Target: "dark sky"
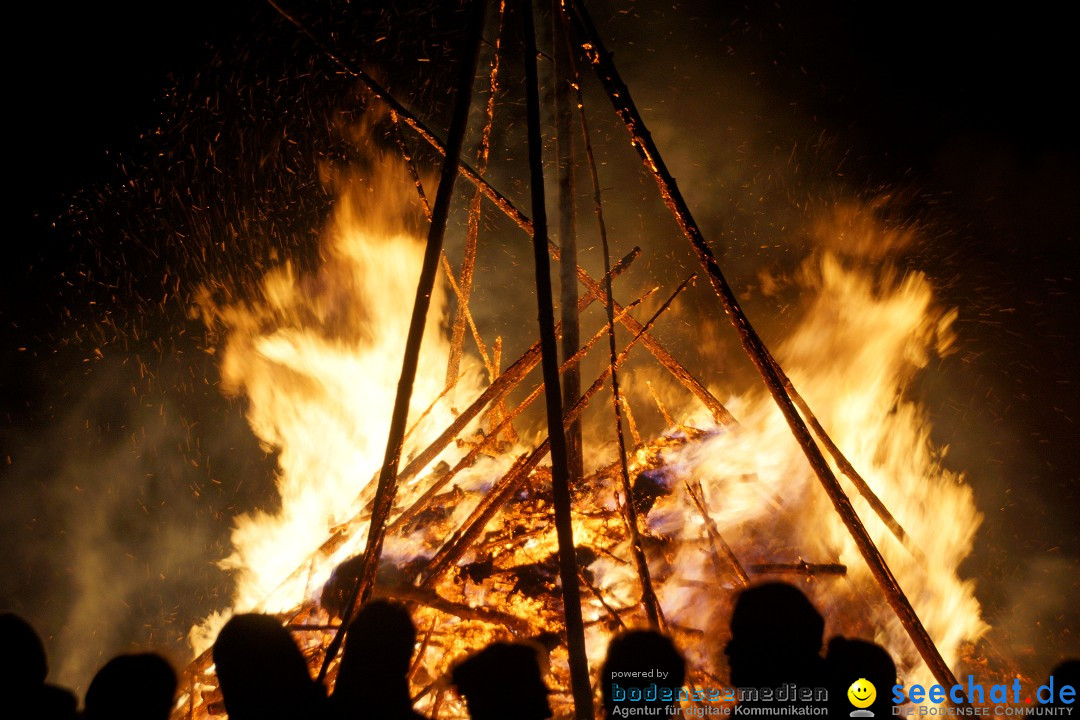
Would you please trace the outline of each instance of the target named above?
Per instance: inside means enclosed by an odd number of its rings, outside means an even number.
[[[913,210],[942,228],[938,260],[948,268],[935,277],[947,301],[968,309],[958,327],[976,337],[965,346],[964,364],[945,365],[929,392],[949,397],[933,411],[937,430],[944,438],[966,424],[983,440],[952,447],[952,462],[987,481],[975,492],[988,529],[1009,551],[978,556],[969,571],[991,581],[1020,577],[1080,602],[1074,575],[1080,555],[1077,425],[1080,415],[1077,384],[1076,284],[1080,182],[1075,114],[1070,112],[1079,64],[1066,12],[1047,2],[1005,4],[913,2],[732,3],[636,3],[608,1],[593,11],[603,32],[606,14],[627,9],[670,29],[683,15],[702,18],[731,44],[734,61],[757,67],[769,93],[789,97],[846,151],[845,171],[855,187],[914,187]],[[55,418],[50,381],[38,366],[72,347],[65,315],[80,240],[56,222],[75,195],[118,180],[117,160],[137,152],[140,136],[159,125],[169,87],[184,88],[215,54],[252,29],[273,23],[271,11],[258,2],[195,2],[34,5],[12,31],[21,41],[7,47],[8,185],[15,187],[8,203],[16,220],[0,285],[1,454],[17,462],[31,452],[27,432],[46,429]],[[1057,646],[1077,651],[1075,619],[1047,600],[1045,623]],[[5,581],[0,604],[22,605],[31,579]],[[1001,616],[1019,600],[991,590],[984,601]]]

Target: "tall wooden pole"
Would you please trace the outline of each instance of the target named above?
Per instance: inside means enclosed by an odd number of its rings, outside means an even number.
[[[327,56],[346,72],[358,79],[375,97],[381,99],[401,122],[412,129],[437,152],[445,155],[447,147],[428,127],[358,65],[336,53],[334,49],[273,0],[267,2],[285,19],[292,24]],[[707,388],[683,366],[652,336],[647,335],[642,338],[643,344],[669,372],[707,408],[718,423],[729,425],[735,424],[735,419]],[[479,189],[496,207],[530,236],[533,230],[532,223],[508,198],[497,190],[466,162],[459,162],[459,172]],[[601,301],[607,302],[603,288],[578,265],[576,272],[578,280]],[[631,333],[637,333],[641,326],[629,315],[623,315],[622,323]],[[549,242],[549,252],[554,259],[560,260],[561,255],[557,246]],[[616,304],[614,309],[618,314],[623,309]]]
[[[609,363],[611,370],[612,401],[613,407],[622,492],[625,499],[624,520],[627,525],[631,552],[642,586],[642,601],[650,626],[662,628],[663,616],[662,609],[654,588],[641,536],[628,466],[626,441],[623,429],[622,395],[616,367],[617,357],[613,290],[609,280],[605,280],[607,326],[609,341]],[[597,166],[593,152],[580,82],[576,66],[571,55],[569,59],[573,76],[579,120],[586,160],[592,187],[594,211],[597,220],[605,271],[610,272],[610,251]],[[555,13],[557,30],[569,46],[569,29],[561,8],[557,7]],[[561,0],[552,0],[557,4]]]
[[[589,677],[571,513],[571,498],[568,478],[566,438],[563,426],[563,417],[548,250],[548,238],[545,199],[536,40],[531,0],[522,0],[520,7],[524,22],[524,52],[530,176],[533,228],[533,245],[546,407],[552,465],[553,500],[570,670],[571,688],[577,720],[593,719],[593,697]]]
[[[572,95],[573,77],[570,42],[565,27],[565,21],[559,9],[559,0],[551,0],[551,8],[554,67],[554,92],[556,152],[556,165],[559,217],[558,240],[562,258],[559,266],[561,319],[563,328],[561,354],[564,362],[576,353],[580,344],[580,335],[576,308],[578,293],[576,271],[577,263],[576,208],[572,119],[574,99]],[[571,486],[578,486],[583,476],[583,450],[581,421],[577,420],[567,431],[568,472]],[[562,396],[564,406],[572,406],[581,394],[580,366],[575,363],[562,374]]]
[[[374,584],[388,518],[396,495],[397,477],[420,349],[441,252],[471,101],[472,91],[483,28],[485,0],[472,0],[468,13],[464,55],[459,62],[453,113],[448,134],[447,148],[434,204],[425,251],[415,297],[383,463],[380,471],[362,569],[339,629],[327,651],[320,673],[322,679],[339,647],[352,612],[369,597]]]
[[[742,309],[660,154],[610,55],[605,48],[582,0],[564,0],[563,8],[573,23],[584,51],[611,99],[617,114],[627,127],[632,143],[657,183],[662,197],[692,247],[739,338],[744,350],[758,371],[815,473],[896,615],[939,684],[950,688],[956,680],[858,516],[788,394],[769,353]]]

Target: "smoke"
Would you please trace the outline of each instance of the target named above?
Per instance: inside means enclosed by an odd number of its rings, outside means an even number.
[[[1077,462],[1073,439],[1078,408],[1075,322],[1066,308],[1076,301],[1077,160],[1074,133],[1060,129],[1062,93],[1053,85],[1075,66],[1057,57],[1060,45],[1028,38],[1034,19],[990,14],[979,20],[1036,49],[1004,72],[1040,80],[1002,91],[1003,59],[986,45],[986,35],[969,33],[970,16],[946,17],[917,56],[908,51],[926,16],[916,11],[902,17],[853,16],[833,6],[786,4],[711,10],[702,3],[684,2],[672,10],[616,3],[591,7],[657,143],[737,293],[767,342],[774,347],[799,320],[797,269],[808,255],[826,247],[872,268],[889,255],[899,272],[925,272],[944,306],[957,308],[952,353],[933,359],[908,388],[908,395],[926,408],[946,466],[963,471],[985,520],[962,574],[973,579],[993,632],[991,654],[1038,677],[1062,657],[1080,652],[1068,608],[1076,604],[1075,564],[1080,544],[1075,522]],[[692,345],[664,337],[723,399],[723,388],[756,386],[706,288],[670,318],[691,329]],[[649,213],[668,221],[630,152],[612,141],[607,157],[605,184],[623,183],[605,197],[629,197],[615,214],[638,232],[660,267],[693,268],[674,227],[637,218]],[[625,138],[623,128],[597,120],[598,133],[617,142]],[[634,407],[652,405],[635,382]],[[589,105],[594,116],[608,112],[602,99]],[[986,63],[986,71],[972,73],[970,63]]]
[[[11,437],[10,458],[0,489],[0,523],[7,564],[13,571],[4,573],[3,605],[27,617],[46,637],[53,681],[84,689],[97,668],[115,654],[140,649],[164,652],[180,667],[187,660],[182,641],[193,609],[214,603],[226,580],[210,568],[208,557],[221,552],[224,538],[222,518],[230,506],[253,494],[262,494],[263,460],[235,410],[182,381],[196,365],[163,358],[153,365],[154,382],[150,392],[138,373],[148,368],[135,356],[112,351],[87,365],[52,377],[44,399],[53,410],[31,436]],[[237,472],[254,479],[247,493],[238,481],[235,496],[219,491],[221,479]]]
[[[1012,660],[1020,672],[1033,680],[1044,681],[1052,668],[1062,659],[1076,657],[1080,643],[1076,630],[1080,625],[1080,611],[1070,599],[1080,590],[1077,586],[1080,575],[1080,558],[1053,554],[1034,557],[1017,571],[1017,582],[1009,582],[1000,620],[995,626],[989,638],[994,651]]]
[[[363,94],[285,27],[272,32],[262,23],[189,83],[176,87],[155,144],[125,169],[123,179],[75,211],[66,224],[104,223],[101,229],[72,235],[81,249],[63,292],[72,306],[107,308],[94,333],[69,333],[60,356],[34,362],[42,410],[6,434],[0,497],[0,535],[12,569],[4,572],[0,602],[32,620],[48,637],[55,680],[82,686],[107,656],[133,646],[180,649],[192,620],[228,602],[230,580],[213,563],[228,555],[227,536],[233,517],[274,501],[271,459],[259,449],[236,404],[221,397],[211,338],[185,320],[193,289],[204,283],[241,296],[261,266],[286,258],[309,267],[332,199],[320,180],[327,167],[362,166],[365,157],[348,133],[366,104]],[[1070,627],[1060,599],[1077,595],[1060,584],[1072,560],[1039,560],[1022,570],[1023,553],[1052,546],[1060,535],[1077,548],[1061,510],[1048,510],[1050,521],[1014,510],[1028,502],[1044,507],[1040,477],[1065,485],[1076,469],[1061,438],[1075,416],[1075,394],[1023,393],[1076,381],[1058,369],[1049,385],[1037,383],[1032,367],[1074,368],[1075,344],[1007,350],[1004,339],[1047,320],[1052,335],[1076,337],[1049,308],[1076,294],[1069,283],[1039,285],[1032,311],[1027,279],[1008,286],[1021,302],[1000,302],[1001,265],[1015,266],[1033,236],[1055,248],[1076,224],[1035,210],[1070,205],[1075,179],[1057,163],[1035,172],[1009,156],[985,159],[981,147],[940,157],[942,187],[967,189],[947,218],[972,245],[996,237],[1013,251],[984,258],[978,279],[968,271],[972,253],[947,233],[931,231],[929,241],[914,240],[910,222],[930,201],[882,197],[866,168],[894,160],[872,153],[854,119],[837,135],[828,113],[853,102],[834,76],[843,58],[819,51],[845,31],[797,7],[720,10],[704,0],[662,10],[615,2],[589,5],[672,171],[752,319],[770,343],[796,322],[794,272],[822,240],[821,226],[851,228],[824,239],[833,249],[872,259],[883,249],[858,246],[862,223],[886,220],[890,250],[903,248],[906,261],[938,267],[932,277],[947,286],[947,302],[965,307],[957,323],[960,350],[916,389],[932,400],[940,445],[951,445],[950,464],[969,469],[981,508],[993,508],[1011,490],[1009,522],[989,518],[982,536],[1006,555],[973,563],[1006,589],[998,607],[1017,652],[1039,643],[1035,625]],[[586,78],[585,91],[616,259],[638,243],[646,252],[615,287],[623,303],[654,284],[668,291],[698,267],[595,83]],[[454,55],[452,11],[414,4],[386,10],[377,23],[354,12],[314,19],[321,34],[351,38],[392,74],[393,87],[438,128],[448,106],[439,72]],[[473,306],[478,324],[504,337],[508,359],[532,341],[533,298],[527,238],[487,205]],[[757,383],[737,348],[707,284],[699,281],[658,325],[655,333],[720,396]],[[525,209],[521,112],[511,64],[497,111],[495,142],[506,147],[491,173],[497,185]],[[642,435],[652,435],[665,425],[644,382],[664,376],[647,361],[627,366],[627,385]],[[581,264],[598,278],[600,266],[588,201],[579,205]],[[659,381],[656,392],[675,415],[695,408],[680,389]],[[1032,426],[1053,450],[1042,456],[1017,440]],[[447,253],[457,258],[465,224],[459,212],[451,224]],[[1034,277],[1056,263],[1052,256],[1020,265]],[[967,341],[988,327],[1006,328],[984,344]],[[646,317],[668,294],[661,290],[637,314]],[[1054,630],[1062,648],[1076,650],[1075,638]],[[1029,545],[1016,536],[1027,526],[1039,539]],[[437,160],[420,146],[417,161],[429,167]],[[601,310],[592,308],[584,322],[597,326]],[[1009,211],[1019,195],[1029,210]],[[585,377],[605,360],[592,359]],[[409,40],[423,26],[429,37]]]

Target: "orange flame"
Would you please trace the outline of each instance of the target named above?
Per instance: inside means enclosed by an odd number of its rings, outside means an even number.
[[[304,277],[288,264],[266,273],[258,301],[218,306],[203,298],[208,320],[227,329],[221,370],[226,391],[246,398],[252,429],[269,450],[277,451],[280,510],[251,512],[236,519],[232,554],[221,564],[236,572],[237,587],[231,611],[294,612],[313,598],[338,562],[364,548],[361,494],[381,463],[422,248],[404,216],[413,203],[396,163],[385,158],[379,176],[354,184],[338,205],[317,274]],[[960,581],[956,569],[969,552],[980,520],[964,477],[944,467],[944,449],[933,446],[925,412],[904,393],[917,372],[950,347],[955,312],[938,307],[926,277],[881,266],[882,245],[901,246],[907,238],[849,204],[819,223],[818,233],[844,235],[839,250],[821,250],[806,261],[795,281],[801,289],[805,317],[775,353],[831,435],[912,538],[915,554],[901,546],[849,485],[854,504],[948,663],[985,631],[971,581]],[[664,557],[654,556],[659,596],[673,628],[696,644],[683,643],[696,667],[717,673],[718,647],[700,639],[722,633],[727,599],[716,597],[717,582],[735,590],[734,575],[717,578],[703,539],[705,523],[682,481],[701,481],[710,518],[744,564],[757,561],[843,563],[848,574],[806,586],[829,617],[829,632],[869,635],[892,651],[902,675],[913,681],[927,674],[777,412],[763,392],[752,391],[727,401],[741,426],[719,429],[686,401],[670,434],[679,435],[688,425],[706,431],[702,438],[645,442],[631,457],[632,470],[655,468],[676,480],[673,494],[659,500],[645,519],[650,531],[675,541]],[[584,596],[590,658],[598,665],[609,635],[609,608],[633,608],[641,593],[620,531],[612,486],[598,483],[577,513],[576,541],[605,550],[587,568],[597,592]],[[399,563],[430,553],[458,527],[477,501],[528,447],[519,446],[498,457],[485,458],[455,480],[461,496],[437,528],[388,539],[386,554]],[[558,621],[544,602],[492,581],[442,587],[443,597],[471,609],[493,604],[540,630]],[[455,639],[425,646],[420,676],[429,679],[428,707],[443,695],[435,682],[453,655],[506,632],[451,615],[441,618],[432,610],[419,625],[457,628]],[[443,391],[448,343],[440,329],[447,309],[443,290],[433,300],[413,400],[413,419]],[[555,550],[554,532],[542,527],[523,541],[494,548],[501,571],[541,560]],[[441,401],[410,437],[406,455],[424,446],[454,418],[449,399]],[[226,614],[211,617],[191,632],[196,652],[210,645]],[[482,388],[479,362],[472,361],[456,393],[471,400]],[[598,467],[612,450],[592,442],[586,463]],[[326,553],[326,539],[342,526],[349,528],[342,542]],[[424,473],[401,491],[407,500],[424,489]],[[466,450],[451,445],[439,458],[453,464]],[[861,248],[874,248],[870,269],[854,254]],[[565,679],[565,656],[555,653],[555,677]],[[513,525],[512,513],[503,513],[488,530]],[[682,390],[661,386],[659,395],[677,398]],[[605,428],[591,428],[585,437],[604,437]]]

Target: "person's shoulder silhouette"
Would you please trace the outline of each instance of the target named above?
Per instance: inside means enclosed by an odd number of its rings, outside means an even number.
[[[323,716],[326,693],[311,677],[302,653],[289,632],[273,617],[257,614],[240,614],[230,619],[220,631],[213,648],[213,657],[226,711],[230,720],[302,720]]]
[[[543,651],[533,644],[496,642],[458,663],[452,670],[452,682],[465,701],[471,720],[544,720],[552,716],[548,696],[550,692],[543,679]]]
[[[679,692],[685,682],[686,672],[685,660],[669,637],[652,630],[629,630],[611,640],[601,672],[602,696],[606,717],[619,717],[618,708],[636,709],[647,708],[657,710],[653,715],[671,717],[665,709],[680,707]]]
[[[347,630],[344,649],[331,701],[334,715],[339,719],[369,717],[385,720],[424,720],[413,708],[409,690],[408,674],[416,643],[416,629],[408,610],[403,605],[385,600],[373,600],[363,606]]]
[[[881,646],[868,641],[837,636],[829,641],[826,658],[830,717],[868,717],[885,718],[892,716],[892,689],[897,681],[896,667],[891,655]],[[872,699],[868,705],[863,702]]]
[[[76,716],[77,700],[74,694],[65,688],[46,683],[48,672],[47,656],[41,639],[31,624],[21,617],[12,613],[1,613],[0,618],[0,695],[18,717],[45,717],[60,720],[73,720]]]
[[[167,720],[172,709],[177,686],[176,673],[165,659],[153,653],[119,655],[104,665],[94,677],[85,695],[83,720]]]
[[[1080,659],[1067,659],[1054,667],[1046,684],[1053,683],[1052,690],[1052,698],[1049,704],[1058,708],[1074,708],[1079,706],[1077,699],[1080,694]],[[1066,693],[1067,697],[1062,696],[1061,691],[1066,685],[1073,689],[1072,693]],[[1071,703],[1064,702],[1067,699],[1072,699]]]

